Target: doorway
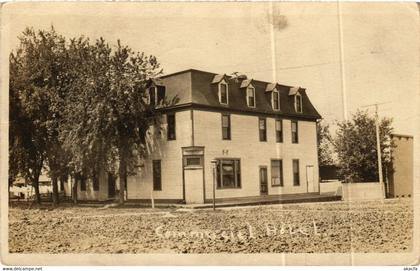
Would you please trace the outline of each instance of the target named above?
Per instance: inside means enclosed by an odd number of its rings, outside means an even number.
[[[268,184],[267,167],[265,166],[260,166],[260,195],[268,195]]]
[[[316,191],[314,179],[314,166],[312,165],[307,165],[306,168],[306,174],[307,188],[307,192],[314,192]]]
[[[189,155],[183,157],[184,171],[185,193],[185,201],[187,204],[194,203],[204,203],[204,193],[203,184],[204,178],[203,159],[203,155]]]

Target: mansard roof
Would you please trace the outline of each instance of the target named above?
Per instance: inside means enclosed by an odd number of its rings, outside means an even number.
[[[240,88],[246,88],[251,84],[252,84],[253,79],[244,79],[246,80],[242,80],[240,86]]]
[[[299,92],[300,88],[301,87],[291,87],[289,91],[289,96],[295,95]]]
[[[269,92],[274,90],[277,86],[277,83],[268,83],[266,87],[265,92]]]
[[[219,74],[192,69],[162,76],[160,78],[166,88],[166,95],[170,98],[177,95],[179,101],[176,107],[189,106],[194,106],[202,108],[208,108],[213,110],[228,111],[259,115],[264,114],[310,119],[314,120],[322,118],[312,104],[306,93],[306,89],[289,86],[271,82],[267,82],[253,79],[252,84],[255,89],[256,97],[256,108],[248,107],[246,100],[246,93],[240,88],[249,82],[243,83],[243,81],[252,79],[234,80],[234,78],[225,74]],[[229,105],[224,105],[220,104],[218,96],[218,83],[224,79],[228,85]],[[273,110],[271,100],[271,92],[275,87],[280,93],[280,110]],[[296,93],[298,90],[302,97],[303,113],[296,112],[294,106],[294,96],[288,95],[291,93]]]
[[[226,80],[226,74],[216,74],[213,78],[213,79],[211,83],[213,84],[221,82],[222,80]]]

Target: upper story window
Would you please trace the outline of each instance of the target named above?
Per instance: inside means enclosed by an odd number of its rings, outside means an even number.
[[[228,85],[224,80],[220,82],[218,86],[219,88],[219,103],[227,105],[228,103]]]
[[[231,138],[231,128],[230,115],[226,114],[222,114],[222,139],[225,140],[230,140]]]
[[[176,124],[175,113],[170,113],[172,114],[167,114],[167,140],[175,140],[176,138]]]
[[[274,89],[272,92],[272,108],[275,110],[280,110],[280,96],[278,91],[276,90],[278,89]]]
[[[255,88],[251,85],[247,87],[247,105],[250,107],[254,107],[256,106],[255,97]]]
[[[264,118],[259,118],[259,137],[260,141],[267,141],[266,124],[266,119]]]
[[[298,143],[298,122],[296,121],[291,121],[291,129],[292,143]]]
[[[276,119],[278,120],[275,120],[276,139],[276,142],[279,143],[283,142],[283,129],[282,124],[283,124],[281,119]]]
[[[295,95],[295,108],[296,112],[301,113],[302,113],[302,97],[299,93]]]
[[[165,98],[166,89],[164,85],[155,80],[147,89],[145,94],[144,101],[147,105],[158,107],[162,102]],[[155,84],[158,83],[159,85]]]

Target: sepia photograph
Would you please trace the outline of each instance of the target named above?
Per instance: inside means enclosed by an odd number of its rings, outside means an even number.
[[[85,265],[381,265],[418,266],[420,262],[419,196],[420,186],[419,137],[420,133],[419,44],[420,4],[414,3],[335,2],[41,2],[1,3],[1,155],[1,261],[4,266]]]

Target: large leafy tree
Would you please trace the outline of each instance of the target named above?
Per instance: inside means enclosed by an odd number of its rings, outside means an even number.
[[[28,28],[23,32],[18,49],[10,54],[10,134],[9,146],[10,162],[9,183],[18,175],[30,180],[35,188],[36,200],[40,202],[38,183],[42,168],[47,168],[49,176],[53,182],[53,201],[58,204],[57,179],[66,180],[69,174],[76,176],[94,177],[99,175],[101,171],[118,171],[120,182],[120,202],[124,201],[124,191],[127,174],[131,173],[138,160],[147,155],[145,146],[147,134],[153,126],[159,127],[160,117],[156,105],[147,103],[147,84],[150,79],[160,74],[161,70],[155,57],[135,52],[119,42],[114,50],[102,37],[93,44],[85,37],[71,39],[69,43],[52,28],[48,31],[38,31]],[[169,102],[165,100],[158,106],[165,106],[176,102],[176,98]],[[74,192],[77,192],[77,182],[74,186]]]
[[[68,157],[61,147],[58,136],[58,130],[61,119],[61,111],[68,84],[67,71],[70,67],[68,63],[68,58],[65,38],[57,33],[53,27],[49,31],[42,30],[36,31],[31,28],[27,28],[20,37],[20,44],[18,50],[10,55],[10,106],[11,110],[10,119],[10,138],[11,170],[19,168],[18,172],[25,178],[30,180],[34,186],[37,202],[40,202],[38,187],[38,180],[43,168],[46,167],[53,186],[53,203],[58,204],[58,178],[66,178]]]
[[[352,116],[352,120],[339,122],[336,136],[333,141],[334,148],[337,153],[340,167],[339,174],[348,182],[367,182],[378,181],[378,166],[376,142],[375,123],[375,118],[370,116],[367,111],[358,111]],[[382,168],[385,170],[391,164],[391,150],[393,143],[391,136],[393,129],[391,125],[393,120],[386,118],[382,118],[379,123],[381,156],[382,160]]]
[[[80,62],[79,79],[72,86],[72,95],[68,96],[63,113],[65,117],[61,129],[61,135],[65,148],[72,153],[72,162],[76,171],[88,176],[94,176],[104,169],[114,169],[118,172],[120,192],[119,199],[123,204],[127,176],[137,163],[139,158],[146,156],[145,140],[147,131],[152,127],[159,127],[160,116],[154,105],[147,103],[147,84],[148,80],[160,74],[159,64],[154,56],[147,56],[143,53],[136,53],[119,42],[114,50],[103,38],[97,40],[94,44],[90,44],[89,39],[72,40],[69,51],[71,55],[76,54],[73,61]],[[169,103],[165,101],[162,105]]]

